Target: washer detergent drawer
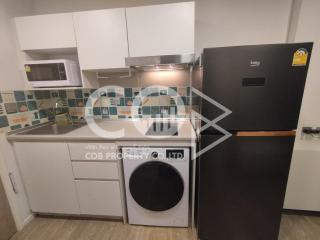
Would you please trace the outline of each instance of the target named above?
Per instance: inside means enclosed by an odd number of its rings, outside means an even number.
[[[118,165],[117,162],[77,162],[73,161],[72,164],[74,176],[77,179],[90,179],[111,180],[115,180],[119,179],[118,169]]]

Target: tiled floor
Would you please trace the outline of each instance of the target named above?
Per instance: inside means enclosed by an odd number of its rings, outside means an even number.
[[[196,239],[191,229],[179,228],[146,227],[140,226],[125,225],[120,222],[110,221],[88,220],[78,220],[46,218],[36,218],[30,223],[20,232],[13,237],[12,240],[106,240],[104,239],[113,240],[194,240]],[[291,215],[283,215],[279,240],[320,240],[320,217],[310,217]]]

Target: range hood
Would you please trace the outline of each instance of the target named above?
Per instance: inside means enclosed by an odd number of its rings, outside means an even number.
[[[188,68],[194,61],[194,54],[187,54],[183,55],[167,55],[155,56],[133,57],[129,57],[125,59],[126,66],[145,71],[157,71],[176,70],[180,70]]]

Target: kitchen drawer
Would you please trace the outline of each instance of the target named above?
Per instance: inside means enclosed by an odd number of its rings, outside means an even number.
[[[119,181],[102,181],[80,180],[76,180],[76,184],[80,209],[81,214],[91,215],[95,215],[112,216],[118,217],[122,216],[122,204],[120,190]]]
[[[114,180],[119,178],[118,173],[118,169],[117,162],[72,162],[73,171],[74,175],[75,178],[96,179],[105,179]]]
[[[116,160],[117,148],[116,144],[112,143],[68,143],[69,150],[70,152],[70,156],[71,160],[84,160],[91,161],[89,160],[96,161],[101,161]]]

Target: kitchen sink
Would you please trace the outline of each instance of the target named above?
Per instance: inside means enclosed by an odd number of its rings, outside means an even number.
[[[17,134],[20,135],[58,135],[65,134],[81,127],[85,125],[86,124],[78,124],[62,125],[60,126],[56,124],[48,124],[50,125],[46,125],[32,129],[19,133]]]

